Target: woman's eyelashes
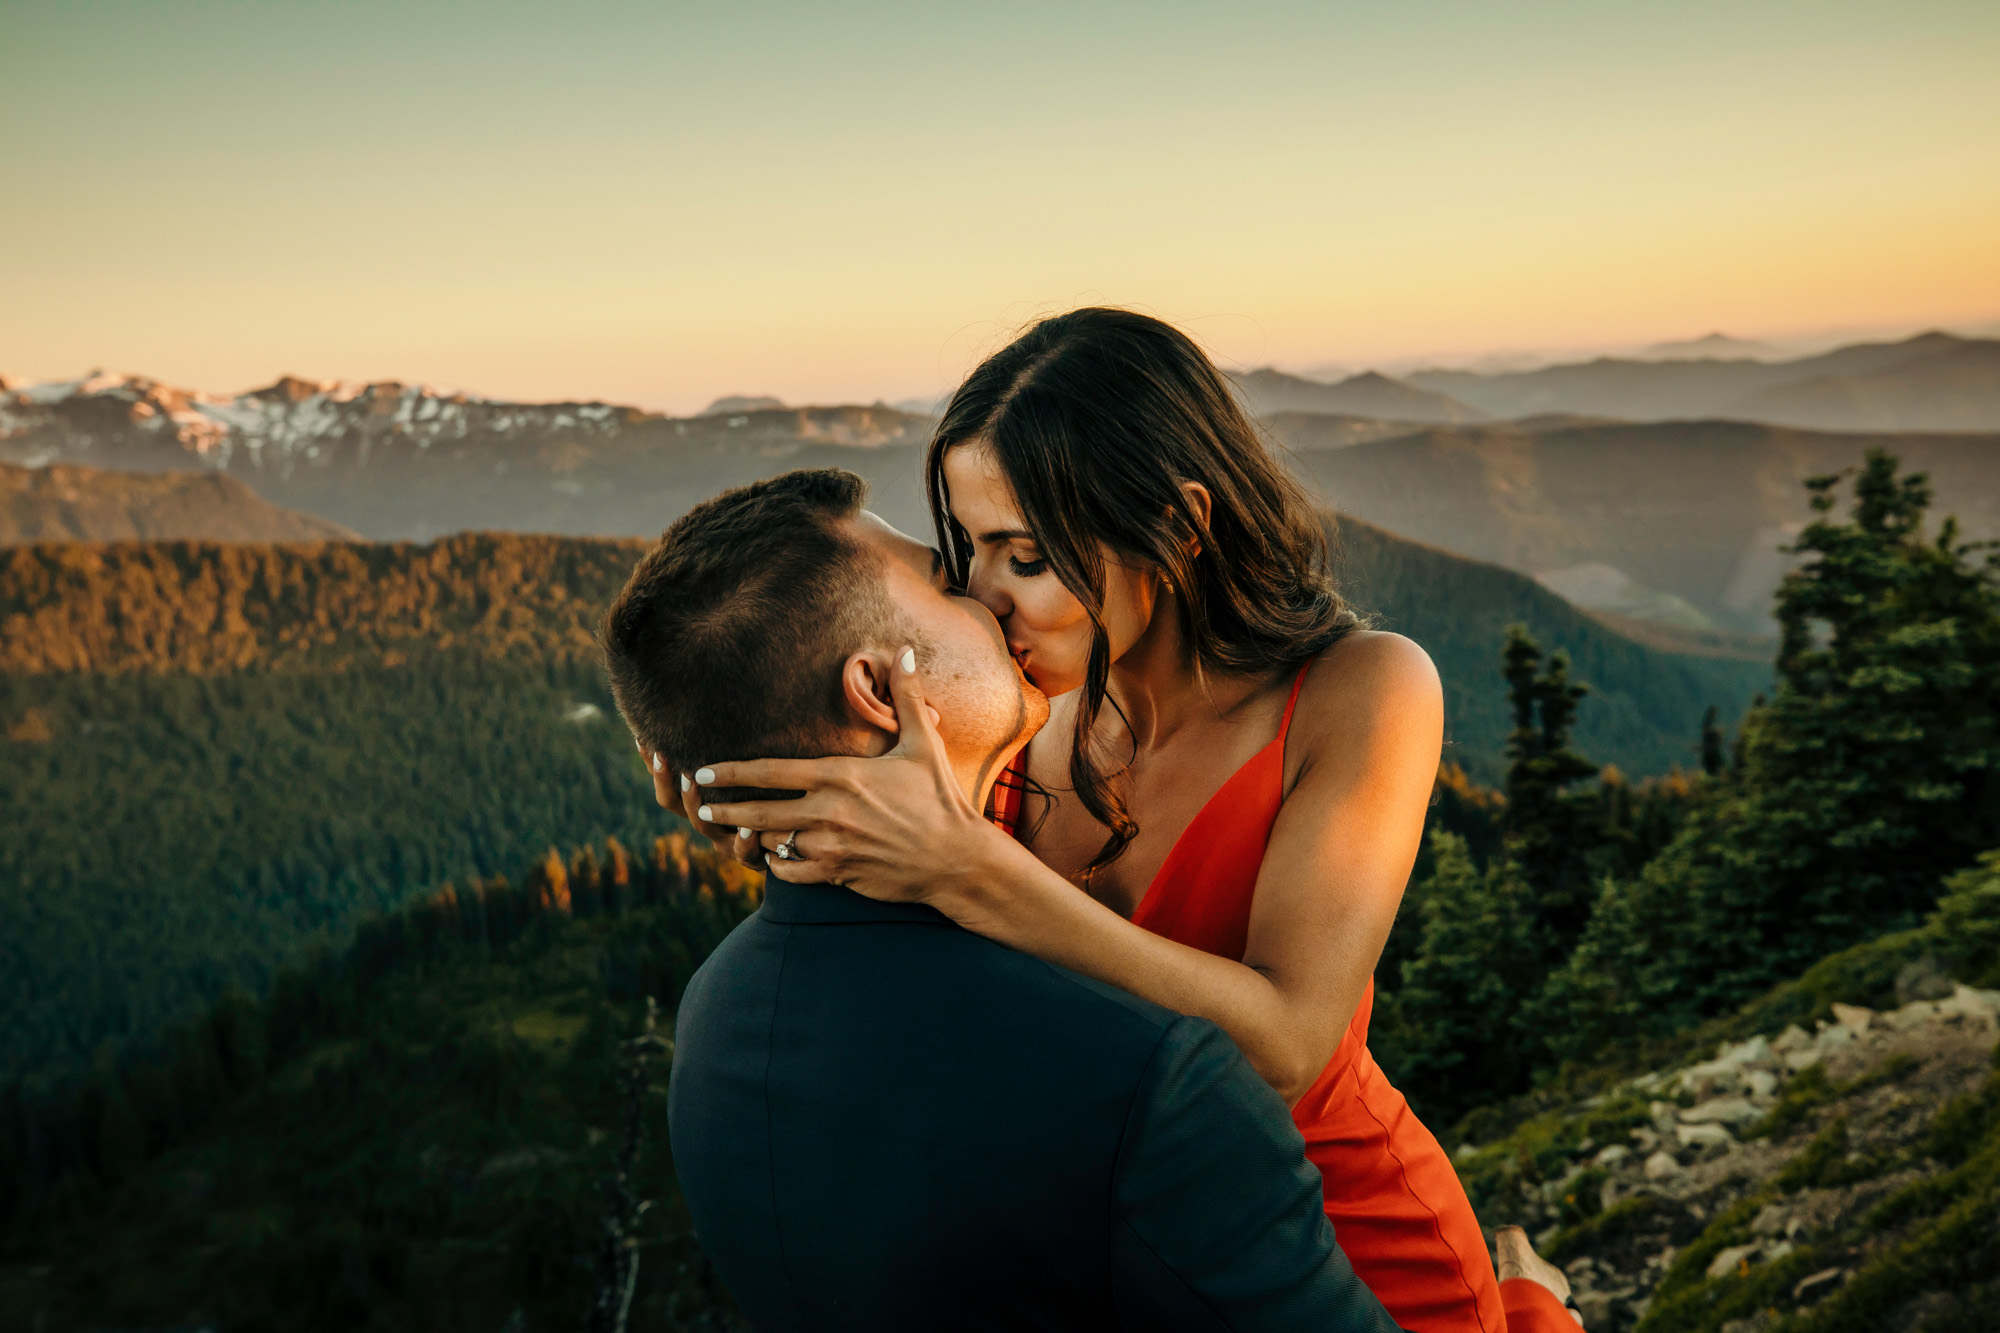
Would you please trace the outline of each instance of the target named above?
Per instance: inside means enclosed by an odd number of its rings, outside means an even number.
[[[1046,559],[1025,559],[1019,556],[1011,554],[1007,558],[1010,571],[1018,577],[1032,578],[1045,572],[1048,566]]]

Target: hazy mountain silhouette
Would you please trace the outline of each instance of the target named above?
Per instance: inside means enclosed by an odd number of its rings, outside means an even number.
[[[1437,370],[1413,372],[1407,380],[1502,418],[1563,411],[1647,421],[1715,417],[1832,429],[1949,431],[2000,430],[2000,340],[1965,338],[1936,331],[1898,342],[1859,344],[1808,357],[1766,362],[1747,358],[1647,360],[1609,357],[1506,375]]]
[[[1637,355],[1643,359],[1659,360],[1676,359],[1775,359],[1779,354],[1778,349],[1767,343],[1735,338],[1717,331],[1698,338],[1661,342],[1646,347]]]
[[[715,399],[699,416],[734,415],[757,411],[780,410],[786,406],[781,399],[771,396],[754,396],[732,395]]]
[[[1370,371],[1330,384],[1266,368],[1231,376],[1251,413],[1264,417],[1281,412],[1333,413],[1417,422],[1466,422],[1484,420],[1488,414],[1441,394]]]
[[[270,504],[234,477],[212,472],[177,472],[152,475],[58,464],[32,469],[0,463],[0,544],[44,541],[196,538],[237,542],[290,542],[355,538],[354,532],[323,519]]]
[[[1770,596],[1786,564],[1778,549],[1810,516],[1802,479],[1856,466],[1871,446],[1899,454],[1907,470],[1929,472],[1938,497],[1937,514],[1957,514],[1970,537],[2000,536],[2000,435],[1839,434],[1727,421],[1589,424],[1525,429],[1519,424],[1425,428],[1407,435],[1335,448],[1313,448],[1311,428],[1297,417],[1271,423],[1330,504],[1401,534],[1539,576],[1583,598],[1602,588],[1606,610],[1687,623],[1672,598],[1693,606],[1721,629],[1767,631]]]

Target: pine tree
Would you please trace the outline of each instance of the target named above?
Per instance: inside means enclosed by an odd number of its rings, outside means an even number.
[[[1703,715],[1700,736],[1700,759],[1703,772],[1712,778],[1722,774],[1726,761],[1724,741],[1718,721],[1719,709],[1711,704]]]
[[[1601,840],[1595,797],[1572,790],[1579,781],[1598,775],[1596,767],[1569,745],[1579,706],[1589,687],[1569,680],[1567,654],[1559,649],[1546,658],[1523,624],[1509,625],[1502,658],[1515,722],[1508,741],[1503,856],[1517,865],[1519,876],[1530,889],[1544,957],[1565,957],[1587,922],[1594,893],[1590,853]]]
[[[1874,450],[1855,478],[1849,521],[1831,518],[1839,476],[1809,481],[1816,518],[1790,550],[1809,559],[1785,579],[1777,598],[1782,637],[1775,693],[1745,718],[1731,776],[1713,786],[1672,843],[1639,875],[1608,890],[1577,953],[1551,981],[1543,1009],[1564,1015],[1562,1053],[1582,1056],[1613,1035],[1670,1032],[1705,1013],[1737,1003],[1836,949],[1883,931],[1912,925],[1936,903],[1944,878],[2000,842],[2000,591],[1992,558],[1979,565],[1949,519],[1932,540],[1922,534],[1929,489],[1922,475],[1898,478],[1893,457]]]
[[[1474,1101],[1509,1095],[1526,1087],[1535,1045],[1516,1020],[1523,1003],[1540,985],[1543,969],[1533,893],[1516,863],[1498,858],[1483,872],[1473,861],[1462,837],[1438,830],[1428,839],[1434,868],[1423,887],[1420,913],[1421,941],[1414,957],[1402,966],[1402,987],[1384,999],[1375,1044],[1401,1090],[1418,1102],[1427,1116],[1453,1118]]]

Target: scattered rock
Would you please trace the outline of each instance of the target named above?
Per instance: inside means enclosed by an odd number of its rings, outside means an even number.
[[[1898,1006],[1906,1005],[1913,1001],[1937,1001],[1952,995],[1954,983],[1936,955],[1928,952],[1900,969],[1893,983]]]
[[[1771,1048],[1776,1054],[1785,1055],[1810,1049],[1812,1045],[1812,1037],[1796,1024],[1789,1024],[1771,1044]]]
[[[1755,1234],[1766,1236],[1774,1236],[1785,1230],[1786,1224],[1790,1217],[1790,1210],[1778,1204],[1769,1204],[1762,1209],[1752,1223],[1751,1228]]]
[[[1742,1097],[1728,1097],[1710,1100],[1680,1113],[1681,1125],[1725,1124],[1744,1124],[1760,1119],[1763,1112]],[[1689,1142],[1684,1136],[1683,1143]]]
[[[1614,1167],[1632,1155],[1632,1150],[1621,1144],[1611,1144],[1600,1150],[1595,1156],[1594,1161],[1596,1165],[1604,1167]]]
[[[1772,1049],[1767,1038],[1758,1035],[1736,1044],[1724,1044],[1718,1052],[1717,1062],[1745,1066],[1768,1063],[1772,1057]]]
[[[1655,1152],[1645,1160],[1643,1171],[1645,1177],[1650,1180],[1663,1180],[1672,1178],[1680,1174],[1685,1170],[1671,1153],[1661,1150]]]
[[[1821,1062],[1822,1056],[1821,1051],[1810,1049],[1809,1050],[1788,1052],[1784,1057],[1785,1064],[1796,1073]]]
[[[1749,1095],[1754,1099],[1767,1099],[1774,1096],[1778,1085],[1777,1075],[1769,1070],[1755,1069],[1746,1072],[1745,1080]]]
[[[1760,1333],[1774,1322],[1774,1312],[1766,1309],[1750,1316],[1727,1321],[1721,1325],[1718,1333]]]
[[[1792,1294],[1794,1301],[1803,1303],[1808,1300],[1815,1300],[1829,1292],[1847,1272],[1845,1268],[1836,1266],[1818,1271],[1802,1279],[1794,1286]]]
[[[1879,1016],[1896,1032],[1905,1032],[1935,1020],[1938,1016],[1939,1006],[1934,1001],[1916,1000]]]
[[[1728,1247],[1715,1256],[1706,1270],[1706,1277],[1712,1280],[1746,1267],[1751,1258],[1759,1252],[1762,1247],[1758,1242],[1744,1245]]]
[[[1588,1291],[1574,1294],[1573,1298],[1585,1330],[1614,1327],[1617,1308],[1622,1302],[1620,1294],[1607,1291]]]
[[[1677,1124],[1674,1133],[1683,1147],[1707,1148],[1714,1147],[1730,1148],[1737,1142],[1730,1130],[1720,1123]]]
[[[1678,1108],[1667,1102],[1656,1100],[1650,1103],[1649,1112],[1654,1130],[1662,1136],[1672,1134],[1678,1121]]]
[[[2000,1023],[2000,992],[1978,990],[1961,984],[1956,986],[1952,995],[1938,1004],[1940,1017],[1968,1019],[1990,1026]]]
[[[1831,1007],[1836,1022],[1839,1026],[1848,1030],[1851,1035],[1858,1036],[1867,1031],[1874,1017],[1874,1011],[1860,1006],[1848,1005],[1836,1002]]]

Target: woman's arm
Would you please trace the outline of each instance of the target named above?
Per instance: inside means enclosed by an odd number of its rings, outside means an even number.
[[[813,829],[811,862],[771,862],[772,872],[788,879],[833,880],[875,897],[923,900],[980,934],[1176,1010],[1208,1018],[1229,1033],[1259,1073],[1293,1103],[1323,1070],[1352,1017],[1388,933],[1418,846],[1440,749],[1443,705],[1434,668],[1420,648],[1400,636],[1367,634],[1336,645],[1309,675],[1293,725],[1291,745],[1302,756],[1298,779],[1280,811],[1258,878],[1244,962],[1238,963],[1153,935],[1084,894],[983,818],[951,781],[937,781],[942,749],[921,710],[898,697],[904,742],[884,760],[755,761],[712,766],[712,785],[806,789],[797,802],[745,802],[706,809],[711,822],[774,831]]]
[[[1299,776],[1280,811],[1257,878],[1244,960],[1240,964],[1152,934],[1077,890],[1018,845],[1005,866],[988,859],[980,875],[954,881],[932,904],[969,929],[1173,1009],[1209,1018],[1230,1034],[1260,1074],[1293,1104],[1320,1075],[1352,1019],[1384,945],[1417,853],[1442,743],[1442,698],[1435,669],[1420,647],[1397,635],[1371,634],[1339,646],[1310,673],[1294,721],[1291,744],[1302,754]]]

